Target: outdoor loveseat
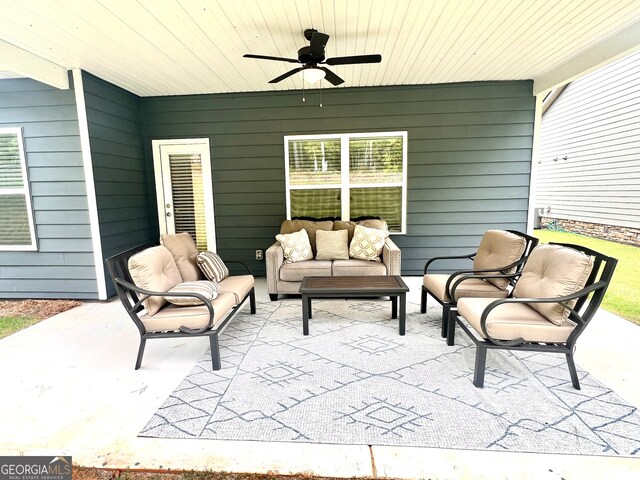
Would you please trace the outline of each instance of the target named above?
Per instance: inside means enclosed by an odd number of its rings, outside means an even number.
[[[106,262],[118,296],[140,334],[140,342],[135,369],[140,368],[147,339],[162,338],[208,336],[210,341],[212,365],[214,371],[221,368],[220,352],[218,338],[219,334],[249,299],[251,315],[256,313],[254,279],[248,267],[240,262],[224,262],[241,264],[247,271],[247,275],[226,276],[217,282],[204,281],[202,271],[197,265],[195,258],[198,253],[195,244],[188,233],[173,235],[163,235],[161,241],[163,245],[148,244],[139,246],[108,258]],[[228,271],[221,261],[221,269]]]

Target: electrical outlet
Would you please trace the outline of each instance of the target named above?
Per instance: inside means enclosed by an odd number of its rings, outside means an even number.
[[[264,256],[264,254],[263,250],[259,249],[258,248],[255,252],[255,256],[256,260],[260,261],[263,260]]]

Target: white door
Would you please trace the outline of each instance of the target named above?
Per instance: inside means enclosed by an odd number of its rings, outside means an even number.
[[[213,195],[209,143],[209,139],[152,140],[157,197],[160,233],[174,233],[189,232],[195,241],[199,251],[216,251]]]

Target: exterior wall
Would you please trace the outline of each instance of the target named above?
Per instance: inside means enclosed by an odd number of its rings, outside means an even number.
[[[535,208],[541,208],[547,218],[637,229],[640,227],[640,114],[640,51],[569,84],[543,117],[541,128]]]
[[[255,249],[265,249],[273,243],[285,214],[284,135],[408,130],[408,227],[406,235],[397,235],[392,238],[402,248],[402,272],[406,275],[421,275],[425,259],[433,256],[469,253],[475,250],[484,231],[491,228],[526,230],[535,101],[531,81],[515,81],[366,88],[347,88],[307,91],[305,103],[300,91],[142,98],[144,131],[149,171],[153,171],[150,147],[152,139],[208,137],[210,141],[218,250],[225,259],[246,261],[257,275],[264,275],[264,263],[254,261]],[[442,269],[453,268],[463,264],[442,262]]]
[[[77,113],[73,89],[59,90],[29,79],[0,79],[0,127],[22,127],[33,206],[38,251],[24,252],[0,251],[0,298],[65,298],[94,299],[98,296],[88,211],[86,189],[80,143]]]
[[[103,259],[140,244],[158,240],[158,231],[153,218],[157,215],[155,205],[151,204],[149,197],[147,166],[145,162],[139,97],[83,71],[83,76],[92,161],[94,175]],[[115,290],[105,268],[108,296],[115,296]]]

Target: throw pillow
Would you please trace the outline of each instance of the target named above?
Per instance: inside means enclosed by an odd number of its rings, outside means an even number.
[[[196,262],[208,280],[216,282],[220,282],[230,274],[228,269],[218,254],[207,251],[205,252],[200,252],[196,257]]]
[[[201,271],[196,263],[195,258],[198,252],[197,247],[191,235],[187,232],[175,234],[165,234],[161,235],[160,240],[161,245],[165,246],[172,254],[182,278],[184,282],[200,280],[204,278]]]
[[[381,262],[380,255],[382,252],[386,237],[389,236],[387,232],[382,230],[356,225],[354,231],[354,235],[350,245],[349,252],[350,258],[379,262]]]
[[[317,251],[316,260],[334,260],[349,259],[348,230],[327,231],[319,230],[316,233],[316,239]]]
[[[165,292],[183,281],[172,254],[165,246],[156,246],[144,250],[133,255],[128,261],[128,269],[134,284],[140,288],[157,292]],[[151,296],[142,302],[149,316],[155,315],[167,302],[165,297],[157,296]]]
[[[192,281],[179,284],[169,290],[168,293],[197,293],[203,295],[208,300],[216,299],[218,295],[219,283],[203,280],[200,281]],[[174,296],[176,297],[168,296],[167,295],[166,300],[171,303],[180,306],[188,306],[203,305],[204,303],[198,298],[194,297]]]
[[[284,252],[284,263],[293,263],[307,260],[311,260],[314,258],[309,239],[306,229],[299,230],[301,231],[288,234],[282,234],[276,235],[276,240],[280,242]]]

